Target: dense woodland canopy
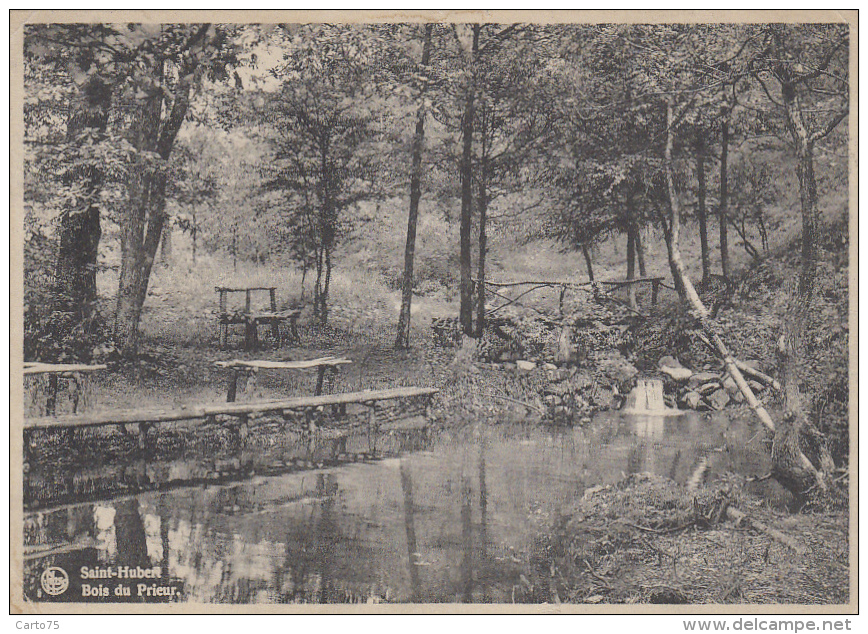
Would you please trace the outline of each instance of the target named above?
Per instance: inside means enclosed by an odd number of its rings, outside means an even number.
[[[788,410],[798,411],[801,340],[814,303],[822,226],[835,219],[821,207],[821,198],[834,189],[846,195],[849,98],[849,27],[841,24],[660,24],[656,25],[396,24],[358,25],[28,24],[25,35],[25,226],[26,244],[25,357],[43,360],[88,359],[107,345],[128,359],[138,354],[141,316],[158,251],[171,263],[172,235],[190,239],[193,256],[216,253],[300,271],[314,285],[309,301],[316,322],[328,323],[333,272],[341,267],[341,245],[362,241],[401,246],[404,261],[392,279],[402,296],[395,345],[408,347],[413,294],[435,277],[457,295],[461,329],[473,337],[484,330],[488,254],[500,238],[556,241],[577,255],[575,269],[593,279],[593,250],[615,236],[625,235],[627,276],[646,273],[644,237],[649,229],[663,233],[674,285],[713,332],[689,277],[689,268],[698,265],[700,290],[718,275],[731,278],[731,251],[741,248],[760,261],[789,216],[801,224],[800,278],[793,283],[778,345]],[[401,200],[407,211],[388,236],[370,230],[384,201]],[[430,217],[444,224],[443,244],[416,244],[417,226]],[[678,236],[695,230],[701,241],[699,262],[683,262]],[[98,293],[97,276],[108,269],[118,275],[114,294]],[[796,205],[775,215],[767,210],[783,198]]]

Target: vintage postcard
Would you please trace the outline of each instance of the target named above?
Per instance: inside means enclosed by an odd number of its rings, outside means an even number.
[[[856,378],[856,12],[243,12],[11,12],[11,612],[18,613],[346,612],[807,613],[822,622],[858,609]]]

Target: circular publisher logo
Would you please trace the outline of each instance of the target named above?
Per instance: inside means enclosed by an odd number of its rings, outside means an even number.
[[[42,574],[40,579],[42,588],[48,595],[55,596],[62,594],[69,588],[69,577],[64,569],[54,566],[46,569]]]

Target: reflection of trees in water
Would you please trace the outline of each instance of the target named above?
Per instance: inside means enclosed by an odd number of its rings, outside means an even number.
[[[318,501],[317,505],[302,505],[303,509],[311,508],[300,522],[294,517],[289,518],[285,540],[285,555],[283,563],[275,572],[275,581],[279,601],[283,603],[353,603],[367,600],[372,593],[379,593],[376,585],[379,554],[373,546],[379,540],[366,538],[366,522],[356,522],[352,516],[348,516],[340,504],[340,494],[337,476],[333,473],[321,472],[316,474],[315,496]],[[341,519],[349,518],[354,529],[361,531],[361,537],[346,536],[341,527]]]
[[[333,474],[317,473],[316,478],[316,497],[320,500],[319,509],[312,505],[307,520],[300,523],[292,521],[288,527],[286,539],[286,556],[281,576],[285,579],[281,591],[281,602],[326,603],[329,594],[334,557],[333,542],[337,536],[337,528],[331,513],[338,488],[337,481]]]
[[[412,478],[409,466],[406,460],[402,459],[399,466],[404,505],[404,518],[408,557],[408,567],[410,575],[411,585],[410,602],[419,602],[421,595],[421,590],[418,567],[419,557],[415,526],[415,505],[413,497]]]
[[[472,602],[473,596],[473,545],[472,522],[472,490],[468,479],[462,475],[460,486],[461,490],[461,533],[462,557],[460,568],[461,573],[460,588],[460,601],[466,603]]]
[[[432,439],[428,429],[385,429],[378,432],[358,430],[334,436],[321,433],[288,433],[258,432],[253,428],[246,447],[230,451],[225,445],[210,446],[203,452],[188,450],[182,456],[166,454],[143,457],[137,454],[117,456],[100,454],[94,447],[86,447],[88,454],[99,455],[99,460],[34,462],[24,480],[24,500],[26,509],[35,509],[61,503],[72,503],[107,498],[117,494],[151,490],[170,486],[174,488],[204,483],[212,483],[247,479],[256,474],[273,475],[307,469],[335,466],[360,460],[391,457],[425,449],[431,445]]]
[[[148,556],[146,535],[143,520],[139,510],[139,504],[137,499],[132,498],[119,501],[115,504],[115,515],[114,520],[117,549],[116,562],[120,565],[147,567],[150,563]]]
[[[161,568],[165,574],[169,574],[169,568],[170,541],[169,537],[170,523],[170,509],[168,503],[168,499],[166,494],[161,494],[159,498],[158,507],[158,514],[160,525],[161,559]]]
[[[486,439],[482,438],[479,442],[477,461],[479,523],[473,523],[473,510],[474,492],[471,478],[461,478],[461,538],[462,548],[460,600],[466,603],[471,603],[479,600],[486,603],[492,601],[492,590],[508,573],[498,561],[491,551],[489,540],[488,489],[486,474]]]
[[[488,579],[493,572],[489,565],[491,563],[488,553],[488,495],[486,477],[486,469],[485,450],[486,442],[484,438],[480,442],[478,468],[479,484],[480,526],[479,553],[481,563],[482,591],[482,602],[491,602]]]

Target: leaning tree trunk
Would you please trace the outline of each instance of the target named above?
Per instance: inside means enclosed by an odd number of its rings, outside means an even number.
[[[672,153],[674,138],[673,123],[675,119],[671,99],[667,104],[667,129],[664,162],[665,176],[670,208],[668,247],[671,267],[679,279],[684,298],[690,304],[699,320],[703,330],[718,352],[749,406],[753,409],[760,421],[771,431],[775,432],[775,425],[770,415],[748,385],[735,359],[729,351],[719,334],[717,325],[700,299],[687,273],[680,254],[679,246],[680,220],[680,205],[674,183]],[[793,457],[795,464],[803,472],[809,474],[821,489],[825,490],[826,486],[824,474],[818,470],[802,452],[796,448]],[[777,433],[774,438],[778,440]]]
[[[473,292],[471,252],[472,185],[472,170],[475,97],[475,66],[479,43],[479,25],[473,25],[473,41],[470,62],[472,75],[467,88],[462,128],[463,149],[460,169],[461,191],[460,242],[460,305],[459,320],[463,333],[468,336],[472,336],[472,308]]]
[[[678,294],[682,299],[686,299],[685,290],[683,286],[681,277],[675,265],[675,260],[673,256],[673,237],[670,224],[665,217],[663,211],[658,208],[657,211],[661,226],[663,230],[665,247],[666,246],[670,271],[673,277],[673,281],[675,289]]]
[[[395,346],[398,349],[405,349],[409,347],[412,294],[414,282],[414,260],[419,204],[421,197],[421,175],[422,155],[426,109],[424,103],[425,84],[423,84],[420,93],[420,104],[417,112],[415,132],[413,142],[410,187],[410,201],[406,242],[404,272],[402,288],[402,300]],[[430,58],[433,24],[426,25],[421,64],[424,67],[428,65]]]
[[[66,171],[62,179],[65,185],[77,187],[78,193],[73,202],[60,216],[59,247],[56,264],[54,286],[54,310],[72,314],[75,324],[85,321],[91,316],[97,295],[96,278],[98,248],[101,235],[100,210],[97,200],[102,184],[102,171],[93,165],[86,165]],[[78,138],[86,133],[98,140],[104,133],[107,126],[111,97],[111,87],[95,74],[86,82],[75,104],[67,128],[67,143],[79,145]]]

